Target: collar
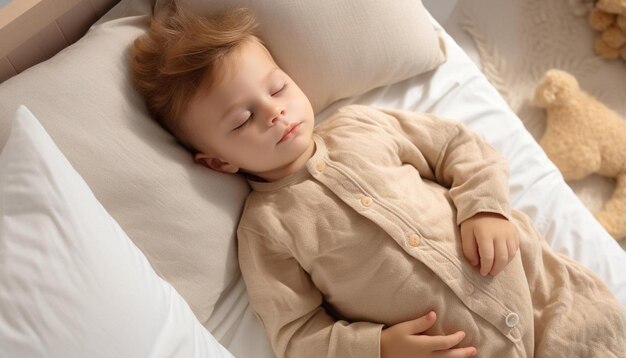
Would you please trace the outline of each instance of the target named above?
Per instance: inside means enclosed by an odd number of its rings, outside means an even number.
[[[315,164],[328,157],[328,151],[324,141],[317,133],[313,133],[312,138],[314,140],[316,147],[314,153],[307,161],[304,166],[297,171],[285,177],[273,182],[260,182],[248,177],[246,180],[253,190],[263,192],[267,192],[275,190],[295,184],[311,178],[311,173],[315,171]]]

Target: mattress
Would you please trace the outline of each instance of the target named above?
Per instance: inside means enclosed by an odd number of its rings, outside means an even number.
[[[441,26],[433,20],[446,48],[447,61],[435,70],[391,85],[375,89],[364,94],[336,102],[316,116],[316,123],[321,122],[342,106],[350,104],[361,104],[384,108],[394,108],[419,112],[430,112],[442,117],[462,121],[508,158],[510,165],[510,190],[512,207],[525,212],[534,222],[535,226],[554,250],[577,260],[600,276],[621,302],[626,306],[626,277],[621,273],[626,272],[626,253],[595,219],[564,181],[558,170],[549,160],[519,119],[511,110],[495,89],[489,83],[473,60]],[[237,357],[273,357],[269,343],[249,304],[241,276],[220,298],[212,315],[205,325],[224,346]],[[472,55],[472,46],[468,39],[460,37]]]

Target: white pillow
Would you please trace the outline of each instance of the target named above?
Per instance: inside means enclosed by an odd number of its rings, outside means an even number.
[[[81,177],[72,167],[37,120],[25,106],[20,106],[14,119],[10,136],[0,155],[0,357],[232,357],[198,321],[187,304],[173,287],[157,276],[144,256],[101,205]]]
[[[122,0],[103,18],[100,24],[92,27],[85,36],[50,59],[31,68],[0,84],[0,148],[8,138],[12,117],[21,103],[34,113],[74,168],[78,171],[101,203],[147,258],[155,271],[184,297],[201,323],[206,322],[223,291],[235,282],[239,274],[235,241],[236,226],[249,188],[243,177],[219,173],[195,164],[192,155],[149,116],[143,100],[132,86],[129,75],[130,47],[135,38],[146,31],[153,4],[153,0]]]

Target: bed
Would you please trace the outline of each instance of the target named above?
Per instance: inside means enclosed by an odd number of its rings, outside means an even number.
[[[196,167],[185,149],[150,119],[141,99],[130,85],[128,67],[130,42],[145,31],[154,3],[144,0],[123,0],[95,24],[84,37],[52,58],[0,84],[0,142],[4,146],[0,160],[0,356],[158,356],[273,357],[269,343],[248,302],[245,287],[236,266],[235,223],[248,190],[244,181]],[[530,134],[458,44],[433,18],[429,18],[445,50],[446,61],[433,69],[334,102],[317,110],[316,123],[323,121],[339,107],[354,103],[432,113],[466,123],[509,159],[512,206],[528,214],[553,249],[583,263],[601,277],[618,298],[626,306],[626,254],[579,201]]]

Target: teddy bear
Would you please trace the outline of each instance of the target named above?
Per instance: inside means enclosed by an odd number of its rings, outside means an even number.
[[[626,0],[598,0],[590,13],[588,20],[591,27],[595,30],[601,32],[595,41],[595,52],[604,59],[612,60],[620,57],[626,61]]]
[[[616,179],[616,187],[611,197],[595,215],[598,220],[616,240],[626,237],[626,121],[615,112],[581,89],[575,77],[564,71],[552,69],[546,72],[536,87],[532,101],[535,106],[546,109],[547,115],[547,127],[540,141],[541,146],[550,159],[560,170],[565,180],[578,180],[595,173]]]

